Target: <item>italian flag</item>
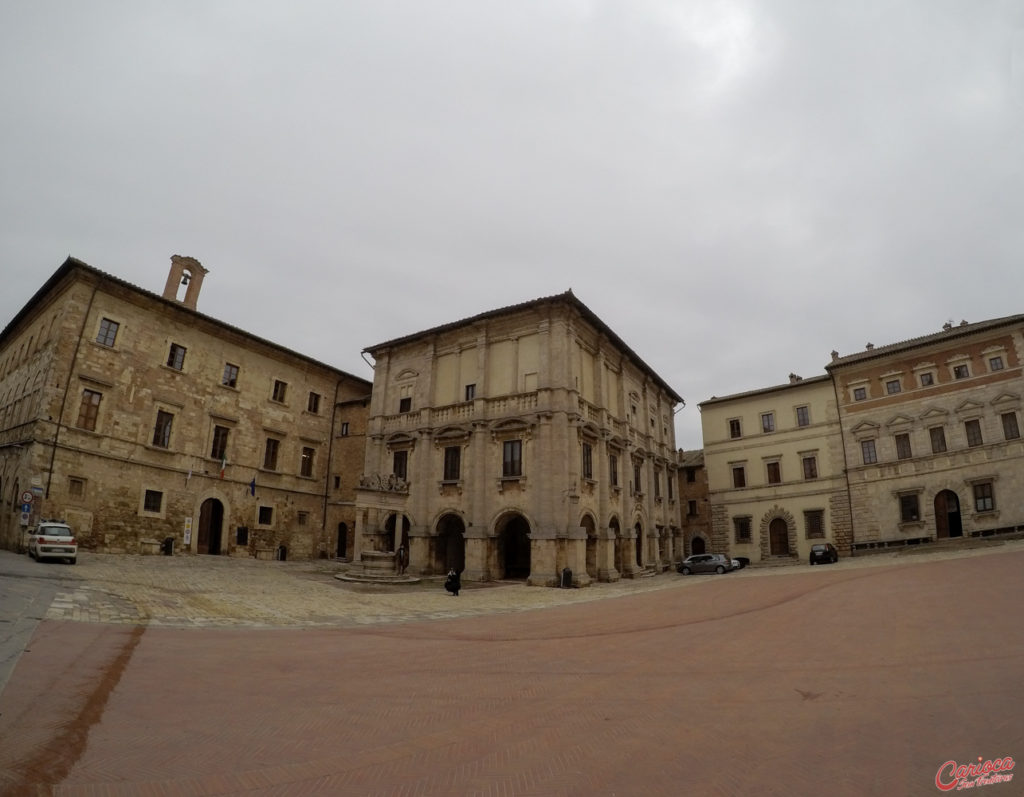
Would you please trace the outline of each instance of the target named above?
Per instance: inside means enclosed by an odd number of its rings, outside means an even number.
[[[220,473],[220,478],[223,479],[225,474],[226,466],[227,462],[226,455],[223,455],[222,458]]]

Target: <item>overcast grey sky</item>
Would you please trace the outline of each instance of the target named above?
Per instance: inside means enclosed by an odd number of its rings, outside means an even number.
[[[210,270],[199,303],[200,311],[369,379],[362,348],[401,335],[570,288],[687,400],[676,419],[679,447],[701,446],[699,401],[822,373],[833,348],[844,354],[940,330],[944,321],[975,321],[1024,312],[1024,0],[777,0],[701,2],[550,0],[368,0],[193,2],[7,0],[0,7],[0,319],[5,325],[69,254],[150,291],[161,292],[172,254],[195,256]]]

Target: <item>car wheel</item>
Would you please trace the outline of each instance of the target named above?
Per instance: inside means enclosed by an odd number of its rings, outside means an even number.
[[[720,575],[724,574],[725,570],[723,566],[719,565],[716,569],[716,573]]]
[[[684,575],[690,575],[691,571],[689,567],[683,567],[680,572]]]
[[[813,560],[815,559],[810,559],[809,562],[810,565],[813,566],[817,563]]]

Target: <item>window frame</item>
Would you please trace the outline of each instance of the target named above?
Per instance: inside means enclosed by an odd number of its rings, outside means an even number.
[[[442,477],[442,481],[446,483],[457,483],[461,478],[461,455],[462,447],[458,445],[444,447],[442,456],[443,462]]]
[[[581,445],[581,460],[582,478],[593,482],[593,447],[591,443],[587,441],[583,441]]]
[[[817,456],[814,454],[810,454],[801,456],[802,465],[802,469],[804,480],[811,480],[819,478],[817,464]]]
[[[948,452],[948,447],[946,439],[944,426],[940,425],[938,426],[929,427],[929,434],[932,453],[937,454]]]
[[[782,483],[781,464],[780,460],[772,460],[765,463],[766,469],[766,483],[770,485],[777,485]]]
[[[898,460],[905,460],[913,458],[911,438],[909,433],[899,433],[894,435],[894,439],[897,457]]]
[[[222,378],[221,385],[229,388],[236,389],[240,370],[239,366],[233,364],[226,361],[224,367],[222,374]]]
[[[307,412],[314,414],[319,414],[321,395],[313,391],[309,391],[307,403]]]
[[[826,539],[825,524],[825,509],[811,509],[809,510],[804,510],[804,525],[805,539]]]
[[[300,454],[300,461],[299,476],[305,478],[314,478],[315,457],[316,451],[314,447],[310,446],[302,446]]]
[[[392,474],[403,481],[408,481],[408,471],[409,449],[405,448],[397,449],[392,452]]]
[[[120,327],[120,323],[106,317],[102,317],[100,323],[95,340],[96,343],[107,348],[114,348],[118,332]]]
[[[284,404],[287,396],[288,383],[280,379],[274,379],[272,387],[271,400],[277,403]]]
[[[810,425],[810,409],[809,405],[802,405],[795,408],[796,418],[798,428],[803,428]]]
[[[877,455],[877,450],[874,437],[871,439],[861,441],[862,464],[867,465],[877,464],[878,460]]]
[[[763,434],[770,434],[776,432],[776,425],[773,411],[768,411],[770,412],[761,413],[761,429]]]
[[[172,341],[169,347],[167,360],[165,364],[167,367],[177,371],[183,371],[184,362],[187,351],[186,347]]]
[[[899,503],[900,524],[913,523],[917,523],[921,521],[920,497],[917,492],[898,495]]]
[[[732,418],[727,421],[729,436],[730,439],[738,439],[742,437],[742,423],[740,418]]]
[[[230,427],[214,424],[211,443],[210,458],[218,461],[222,461],[226,458],[226,454],[230,431]]]
[[[972,484],[972,495],[976,513],[994,512],[996,509],[994,498],[994,483],[990,480],[976,482]]]
[[[263,464],[263,470],[277,472],[281,445],[281,439],[268,436],[265,441]]]
[[[78,418],[76,422],[76,428],[94,432],[97,426],[99,414],[99,410],[103,397],[103,393],[87,388],[83,388]],[[88,397],[96,397],[94,402]]]
[[[142,506],[143,512],[151,514],[158,515],[163,512],[164,498],[164,493],[161,491],[144,488],[143,495],[143,501]],[[151,497],[156,503],[155,509],[151,504]]]
[[[965,433],[968,447],[979,447],[984,445],[984,437],[980,419],[976,418],[972,418],[964,421]]]
[[[741,464],[736,464],[731,466],[732,480],[733,489],[741,489],[746,488],[747,484],[745,469],[745,465]]]
[[[158,408],[154,424],[151,445],[168,451],[171,447],[171,439],[175,417],[174,413]]]
[[[735,544],[748,544],[752,542],[752,516],[733,516],[734,538]]]
[[[1020,439],[1021,435],[1016,412],[1012,411],[1010,412],[1001,413],[1000,417],[1005,441]]]

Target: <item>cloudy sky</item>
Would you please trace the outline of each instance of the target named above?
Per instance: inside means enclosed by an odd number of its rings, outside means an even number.
[[[549,0],[117,1],[25,0],[0,7],[0,318],[5,324],[69,254],[150,291],[161,292],[172,254],[194,255],[210,270],[199,304],[200,311],[364,377],[373,378],[359,352],[368,345],[510,304],[571,289],[687,400],[677,416],[677,444],[688,449],[701,446],[699,401],[822,373],[833,348],[843,354],[937,331],[947,319],[975,321],[1024,312],[1024,8],[1022,0],[766,0],[705,2]]]

